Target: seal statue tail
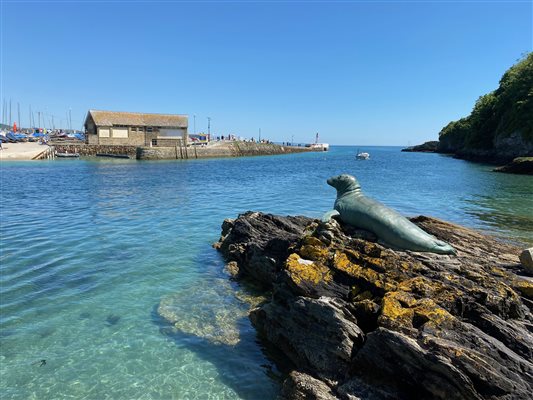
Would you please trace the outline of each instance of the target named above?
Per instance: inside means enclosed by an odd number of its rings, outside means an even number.
[[[439,240],[436,240],[432,251],[439,254],[450,254],[457,255],[457,253],[455,249],[450,245],[449,244]]]

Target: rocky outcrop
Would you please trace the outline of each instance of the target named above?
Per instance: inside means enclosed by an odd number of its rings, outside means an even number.
[[[439,141],[429,141],[419,145],[417,145],[405,148],[400,151],[404,152],[436,152],[439,144]]]
[[[249,212],[234,221],[226,220],[222,226],[222,236],[226,239],[215,245],[225,256],[227,260],[237,262],[233,267],[233,275],[239,276],[246,275],[266,287],[271,288],[287,257],[292,247],[298,243],[305,229],[313,220],[309,218],[300,216],[296,217],[282,217],[254,212]]]
[[[283,386],[282,398],[291,399],[528,399],[533,391],[533,279],[518,261],[519,249],[471,230],[427,217],[414,218],[413,222],[436,237],[452,244],[458,252],[457,256],[391,250],[376,243],[372,234],[341,225],[335,220],[324,224],[304,217],[283,217],[250,212],[224,222],[222,236],[217,245],[238,277],[259,281],[272,292],[270,299],[250,312],[251,321],[265,341],[276,348],[294,367]]]
[[[494,171],[499,172],[511,173],[518,174],[533,175],[533,157],[519,157],[514,159],[511,163],[501,167],[495,168]]]

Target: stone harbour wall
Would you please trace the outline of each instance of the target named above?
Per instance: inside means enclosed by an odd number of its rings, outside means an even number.
[[[206,146],[198,146],[152,147],[139,147],[137,150],[137,159],[145,160],[154,159],[193,159],[204,158],[227,157],[235,157],[265,155],[287,154],[312,151],[311,149],[303,147],[291,147],[274,144],[246,142],[229,142],[218,145],[218,144]]]
[[[127,155],[131,157],[131,158],[135,158],[136,154],[137,146],[111,145],[92,145],[83,143],[75,144],[63,144],[53,143],[56,152],[61,153],[77,153],[81,156],[95,156],[98,154]]]
[[[55,151],[61,153],[67,152],[72,153],[78,153],[82,156],[95,156],[99,154],[122,155],[127,155],[131,158],[136,158],[142,160],[196,159],[203,158],[234,157],[268,155],[286,154],[315,151],[309,148],[283,146],[275,144],[244,142],[236,142],[229,142],[216,143],[206,146],[193,146],[145,147],[118,145],[99,145],[80,143],[53,143]]]

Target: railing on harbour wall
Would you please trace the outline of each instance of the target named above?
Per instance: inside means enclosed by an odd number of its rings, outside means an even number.
[[[31,159],[35,160],[54,159],[55,157],[55,151],[54,146],[48,146],[45,150],[34,157]]]

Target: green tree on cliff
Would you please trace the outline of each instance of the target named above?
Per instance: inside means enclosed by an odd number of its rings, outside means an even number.
[[[452,121],[439,132],[440,149],[444,151],[453,151],[465,149],[492,149],[495,137],[507,137],[514,133],[519,133],[527,141],[533,140],[533,53],[529,53],[502,75],[498,89],[479,98],[476,103],[470,115],[457,121]]]

